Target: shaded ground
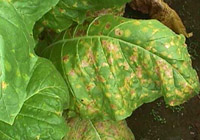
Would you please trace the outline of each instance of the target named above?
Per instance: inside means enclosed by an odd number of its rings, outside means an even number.
[[[152,103],[144,105],[135,111],[134,111],[132,116],[127,119],[127,123],[133,132],[137,140],[200,140],[200,97],[197,96],[192,99],[186,103],[180,106],[174,107],[167,107],[162,99],[160,99]],[[174,9],[175,9],[182,19],[187,28],[188,32],[193,32],[194,36],[187,40],[188,48],[189,51],[192,56],[193,64],[194,68],[198,71],[199,78],[200,76],[200,0],[164,0]],[[127,9],[127,13],[134,13],[134,18],[140,17],[145,18],[149,17],[146,15],[142,15],[134,11]],[[130,17],[129,14],[125,15]]]

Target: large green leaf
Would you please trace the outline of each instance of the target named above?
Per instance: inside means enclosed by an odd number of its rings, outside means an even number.
[[[61,40],[53,44],[44,51],[43,55],[51,60],[64,77],[70,88],[75,101],[75,111],[79,113],[82,116],[88,118],[108,119],[121,120],[129,116],[133,111],[144,103],[147,103],[153,101],[158,98],[163,96],[167,104],[172,105],[177,105],[184,102],[198,93],[199,89],[199,83],[196,72],[192,68],[190,59],[185,42],[185,38],[181,35],[177,35],[168,28],[156,20],[138,20],[126,19],[121,17],[111,16],[102,16],[97,18],[89,24],[85,24],[82,26],[78,26],[73,34],[65,34],[67,38],[73,36],[69,39]]]
[[[64,140],[134,140],[134,137],[131,131],[128,127],[125,120],[119,121],[120,122],[110,121],[103,121],[97,122],[89,120],[85,120],[80,118],[72,118],[74,119],[69,119],[67,123],[70,127],[70,130],[66,137],[65,136]]]
[[[29,25],[25,22],[23,17],[13,5],[13,4],[6,1],[0,1],[0,86],[1,84],[0,93],[0,140],[33,140],[37,139],[50,140],[59,140],[66,134],[66,128],[62,115],[63,107],[68,108],[69,102],[68,89],[62,77],[52,64],[52,63],[45,59],[37,57],[34,53],[34,40],[29,31]]]
[[[112,8],[116,10],[114,11],[118,11],[117,9],[124,4],[130,1],[131,0],[110,0],[109,2],[106,0],[61,0],[56,7],[55,7],[42,18],[38,24],[39,24],[38,30],[41,31],[42,29],[41,23],[44,25],[42,26],[46,26],[57,31],[58,32],[60,32],[70,27],[74,21],[77,23],[81,23],[85,20],[87,12],[91,12],[87,14],[91,16],[93,13],[93,11],[95,11],[106,8]],[[110,10],[109,10],[109,12],[115,12]]]
[[[36,21],[38,20],[47,12],[59,2],[59,0],[27,0],[11,0],[11,2],[14,6],[18,12],[19,12],[23,19],[26,24],[29,31],[32,32],[33,27]]]

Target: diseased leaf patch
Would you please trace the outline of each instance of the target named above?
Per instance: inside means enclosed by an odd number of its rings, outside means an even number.
[[[114,16],[103,16],[97,18],[89,24],[81,25],[77,26],[72,34],[72,38],[59,41],[50,46],[44,52],[44,56],[50,59],[62,73],[70,88],[75,100],[76,112],[83,117],[93,119],[106,119],[121,120],[129,116],[133,111],[144,103],[151,102],[160,97],[163,96],[167,104],[174,106],[184,102],[198,93],[199,89],[199,84],[196,72],[192,69],[191,62],[185,43],[185,38],[181,35],[177,35],[169,29],[157,21],[153,20],[132,20]],[[85,29],[85,34],[79,34],[80,30],[82,31]],[[54,59],[56,55],[58,59]]]
[[[132,133],[129,128],[128,128],[125,120],[119,121],[120,122],[110,121],[102,121],[98,122],[89,120],[85,120],[80,118],[75,118],[67,120],[67,124],[68,124],[70,128],[69,132],[64,139],[65,140],[84,140],[88,139],[88,140],[92,139],[103,140],[111,139],[120,140],[134,140],[134,137]]]
[[[69,28],[73,23],[74,22],[80,24],[82,24],[86,18],[91,17],[97,17],[98,15],[113,14],[121,15],[123,14],[123,10],[122,5],[131,0],[115,0],[109,1],[109,3],[105,0],[79,0],[75,0],[71,1],[67,0],[60,0],[60,2],[38,22],[39,30],[43,27],[48,27],[56,31],[56,32],[60,32],[65,30]]]

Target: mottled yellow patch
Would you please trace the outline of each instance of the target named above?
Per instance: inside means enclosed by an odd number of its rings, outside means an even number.
[[[168,82],[170,85],[174,84],[174,80],[170,79],[169,80]],[[172,74],[171,72],[171,76],[172,78]]]
[[[169,53],[168,58],[172,58],[172,55],[170,54]]]
[[[113,56],[117,59],[123,58],[121,54],[119,53],[117,53]]]
[[[62,114],[62,112],[60,111],[56,112],[55,113],[59,116],[63,115]]]
[[[170,101],[169,104],[170,106],[174,106],[176,101],[172,100],[174,101]]]
[[[176,89],[175,91],[176,95],[181,96],[179,97],[184,97],[183,93],[180,91]]]
[[[5,67],[6,71],[11,71],[12,66],[11,65],[8,61],[5,61]]]
[[[10,3],[11,2],[13,1],[11,0],[4,0],[2,1],[6,1]]]
[[[109,89],[111,88],[111,85],[106,85],[106,88]]]
[[[124,62],[124,68],[125,70],[129,70],[129,64],[126,62]]]
[[[167,56],[169,54],[166,52],[162,52],[160,53],[164,56]]]
[[[165,48],[168,48],[166,49],[170,48],[170,44],[165,44]]]
[[[102,62],[102,67],[105,67],[110,66],[108,64],[104,62],[103,64]]]
[[[86,104],[90,104],[90,102],[87,98],[83,98],[81,101],[82,101],[82,103]]]
[[[39,140],[40,139],[40,135],[38,135],[37,137],[36,135],[36,140]]]
[[[180,56],[181,52],[181,49],[179,48],[178,47],[177,52]]]
[[[144,98],[148,96],[148,94],[147,93],[143,93],[140,97],[140,98]]]
[[[33,53],[29,53],[29,56],[33,58],[34,56],[34,54]]]
[[[89,83],[86,87],[87,90],[89,91],[94,88],[95,85],[93,83]]]
[[[132,32],[128,29],[126,30],[125,31],[124,36],[126,37],[130,37],[131,33]]]
[[[142,30],[142,32],[147,32],[148,30],[148,28],[147,27],[143,27]]]
[[[146,48],[147,50],[151,50],[152,48],[152,46],[147,46]]]
[[[81,88],[81,85],[76,85],[76,88]]]
[[[110,79],[114,79],[114,77],[112,74],[110,75],[109,76]]]
[[[142,23],[140,21],[136,20],[132,23],[135,25],[140,25]]]
[[[175,45],[173,41],[171,41],[170,44],[172,46],[174,46]]]
[[[75,2],[72,7],[78,8],[76,7],[78,7],[78,3],[76,2]]]
[[[139,39],[138,41],[137,39],[136,44],[141,44],[142,43]]]
[[[124,115],[125,114],[125,110],[121,110],[119,113],[119,115]]]
[[[152,52],[156,52],[158,51],[154,48],[152,48]]]
[[[130,48],[129,47],[125,47],[125,50],[130,50]]]
[[[8,85],[5,81],[2,81],[2,85],[1,83],[2,89],[6,89]]]
[[[134,108],[137,108],[138,104],[137,106],[137,103],[134,103],[133,107],[134,105]]]
[[[81,63],[81,66],[82,68],[90,66],[89,65],[89,63],[85,60],[84,59]]]
[[[120,94],[116,94],[115,97],[117,99],[121,99],[121,95]]]
[[[172,94],[166,94],[166,97],[169,98],[173,96]],[[169,89],[168,88],[168,90],[169,90]]]
[[[109,65],[110,64],[113,64],[113,60],[114,61],[112,57],[111,56],[108,60]]]
[[[188,93],[192,93],[192,88],[188,86],[184,88],[184,92]]]
[[[85,5],[88,5],[88,2],[87,1],[83,1],[81,2]]]
[[[137,56],[133,55],[132,56],[131,55],[129,59],[133,62],[136,62],[137,60]]]
[[[155,41],[151,41],[150,44],[150,46],[154,46],[155,45]]]
[[[111,93],[107,92],[105,93],[106,97],[110,98],[111,97]]]
[[[159,31],[159,29],[153,29],[152,34],[153,35]]]

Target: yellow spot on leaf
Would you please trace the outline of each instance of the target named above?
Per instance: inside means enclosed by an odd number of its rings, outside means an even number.
[[[138,22],[137,20],[132,23],[135,25],[140,25],[141,24],[139,20]]]
[[[40,135],[38,135],[37,137],[36,135],[36,140],[39,140],[40,139]]]
[[[116,94],[115,97],[117,99],[121,99],[121,95],[120,94]]]
[[[165,44],[165,48],[168,48],[166,49],[170,48],[170,45],[169,44]]]
[[[173,41],[172,42],[171,40],[170,45],[174,46],[175,45]]]
[[[81,88],[81,85],[76,85],[76,88]]]
[[[177,90],[175,90],[176,95],[181,96],[179,97],[184,97],[183,93],[181,91]]]
[[[5,61],[5,65],[6,71],[11,71],[11,64],[7,61]]]
[[[107,92],[106,94],[105,92],[106,97],[110,98],[111,97],[111,93]]]
[[[143,43],[139,40],[135,42],[137,43],[135,44],[139,44]]]
[[[2,86],[1,84],[2,88],[2,89],[6,89],[8,85],[5,81],[2,81]]]
[[[55,113],[59,116],[63,115],[62,114],[62,112],[60,111],[56,112]]]
[[[172,55],[170,54],[169,53],[168,58],[172,58]]]
[[[33,53],[29,53],[29,56],[33,58],[34,56],[34,54]]]
[[[144,32],[147,32],[149,30],[147,29],[149,28],[146,27],[142,28],[143,33]]]
[[[120,115],[124,115],[125,114],[125,110],[121,110],[119,113]]]
[[[85,5],[88,5],[88,2],[87,1],[83,1],[81,2]]]
[[[78,7],[78,3],[77,2],[73,4],[73,7],[76,7],[74,8]]]
[[[131,33],[132,32],[128,29],[126,30],[125,31],[125,37],[130,37]]]

